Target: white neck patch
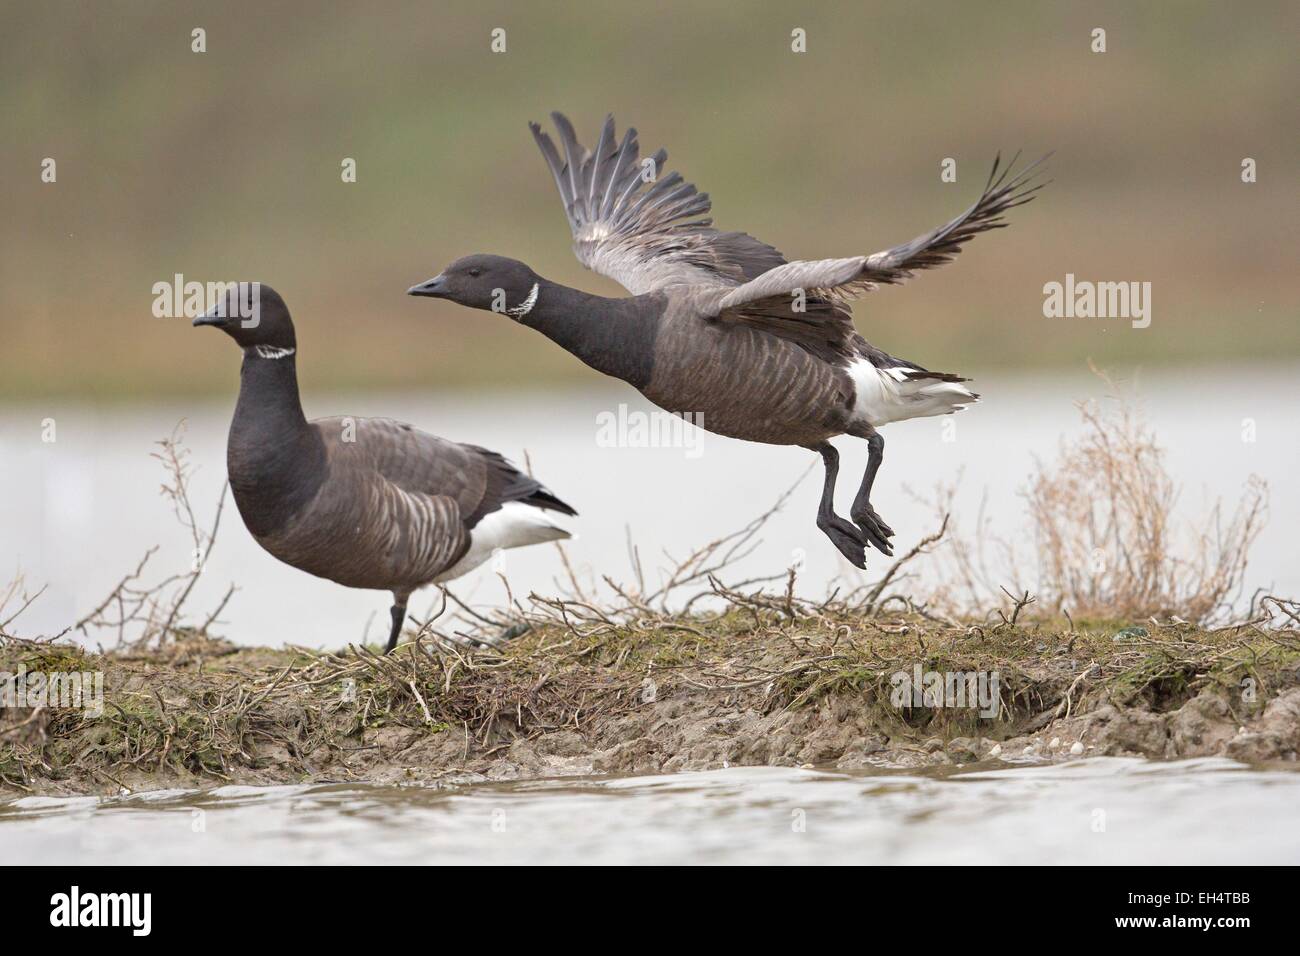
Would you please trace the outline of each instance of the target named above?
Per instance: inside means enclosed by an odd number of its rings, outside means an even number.
[[[535,305],[537,301],[539,292],[539,284],[534,283],[528,296],[520,305],[513,308],[508,308],[505,310],[508,315],[517,319],[521,318],[529,313]]]
[[[266,345],[257,345],[252,347],[253,350],[259,357],[267,359],[279,359],[293,355],[297,350],[294,348],[282,348]]]

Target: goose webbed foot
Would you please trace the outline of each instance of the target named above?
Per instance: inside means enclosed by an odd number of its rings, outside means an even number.
[[[893,546],[889,540],[895,533],[868,504],[865,508],[851,510],[852,519],[870,544],[887,556],[893,556]]]
[[[850,510],[850,515],[869,543],[886,556],[893,556],[893,545],[887,540],[896,534],[880,517],[871,505],[870,498],[875,478],[883,459],[884,440],[872,427],[864,426],[863,430],[854,433],[868,441],[869,458],[858,493]]]
[[[828,441],[808,447],[822,455],[825,469],[825,477],[822,494],[817,513],[817,525],[830,539],[841,553],[856,567],[865,570],[865,547],[867,542],[862,533],[854,524],[840,517],[834,510],[834,494],[839,462],[838,453]]]
[[[841,553],[855,566],[865,570],[865,542],[861,532],[855,525],[833,513],[819,516],[817,525],[830,539]]]

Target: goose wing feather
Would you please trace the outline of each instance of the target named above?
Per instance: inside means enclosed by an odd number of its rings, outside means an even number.
[[[846,300],[874,289],[880,284],[897,284],[912,276],[915,270],[933,268],[951,261],[961,250],[965,243],[978,234],[1005,226],[1004,213],[1031,200],[1046,183],[1033,183],[1046,156],[1014,176],[1010,175],[1014,162],[1002,168],[1000,157],[995,160],[987,183],[979,199],[964,212],[947,223],[908,242],[867,256],[792,262],[781,265],[738,287],[716,296],[716,309],[720,313],[777,295],[789,296],[798,292]]]
[[[468,548],[470,532],[483,517],[512,500],[573,515],[572,509],[500,455],[489,450],[440,438],[398,421],[379,418],[334,418],[315,421],[325,442],[332,477],[361,484],[360,493],[369,504],[364,520],[368,530],[380,544],[379,553],[405,553],[409,564],[435,573],[454,563]]]
[[[915,270],[933,268],[953,260],[967,241],[982,232],[1005,227],[1004,212],[1031,200],[1044,183],[1033,182],[1046,156],[1013,176],[1014,159],[1005,168],[997,157],[981,197],[963,213],[942,226],[908,242],[871,255],[784,263],[733,289],[708,292],[702,309],[709,318],[750,324],[804,344],[814,340],[822,350],[848,357],[855,355],[855,333],[848,301],[883,284],[897,284],[912,276]]]
[[[615,280],[636,295],[678,284],[735,287],[786,261],[779,251],[744,233],[714,230],[711,218],[702,218],[712,209],[709,197],[675,172],[663,175],[667,154],[664,149],[641,159],[636,129],[628,128],[619,140],[612,115],[606,118],[593,150],[582,147],[568,118],[557,112],[551,114],[560,140],[560,148],[536,122],[529,126],[556,183],[572,233],[574,254],[585,267]]]

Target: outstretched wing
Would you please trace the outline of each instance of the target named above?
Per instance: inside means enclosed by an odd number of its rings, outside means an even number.
[[[912,276],[915,270],[932,268],[951,261],[961,250],[964,243],[979,233],[1006,226],[1002,216],[1007,210],[1028,202],[1045,183],[1032,182],[1046,156],[1014,176],[1009,175],[1016,159],[1002,169],[1000,158],[996,159],[984,191],[974,205],[945,225],[903,244],[868,256],[786,263],[717,298],[716,307],[718,314],[732,312],[739,318],[751,305],[776,296],[789,297],[799,292],[840,301],[871,291],[881,284],[896,284]]]
[[[613,116],[607,117],[593,151],[580,146],[570,120],[557,112],[551,114],[560,138],[563,155],[536,122],[528,125],[554,177],[571,228],[575,255],[585,267],[615,280],[635,295],[677,284],[734,287],[786,262],[781,253],[747,234],[714,230],[711,218],[697,218],[711,211],[710,198],[675,172],[661,176],[667,157],[665,149],[640,159],[636,129],[629,128],[617,141]]]

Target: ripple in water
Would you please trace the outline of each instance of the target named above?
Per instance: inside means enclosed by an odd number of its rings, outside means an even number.
[[[965,771],[848,773],[760,767],[630,778],[577,778],[433,788],[341,784],[158,792],[113,798],[19,798],[0,803],[0,842],[8,862],[141,864],[426,863],[430,864],[529,863],[1177,864],[1198,863],[1294,864],[1300,861],[1300,773],[1255,770],[1219,759],[1160,764],[1136,759],[1100,758],[1048,766],[987,765]]]

